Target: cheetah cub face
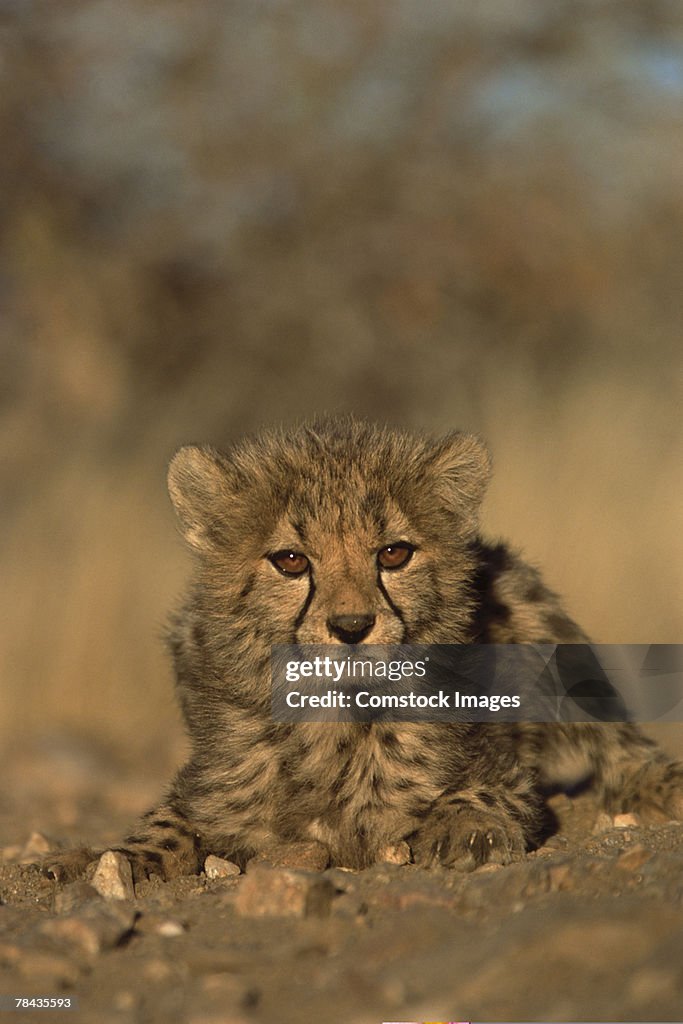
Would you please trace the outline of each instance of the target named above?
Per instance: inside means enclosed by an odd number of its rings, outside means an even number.
[[[298,643],[354,644],[359,643],[403,643],[417,625],[413,613],[411,596],[424,589],[430,561],[422,540],[398,508],[388,508],[385,529],[367,513],[367,497],[365,493],[360,506],[345,516],[339,514],[339,509],[329,509],[313,518],[299,519],[294,530],[289,515],[283,518],[268,544],[269,553],[262,569],[264,579],[277,606],[287,610],[293,636]]]
[[[185,447],[176,454],[169,471],[169,490],[184,532],[199,556],[202,591],[211,603],[212,619],[221,615],[263,643],[360,643],[457,642],[459,624],[467,622],[469,609],[467,585],[471,567],[469,544],[477,528],[477,512],[489,474],[489,457],[479,439],[456,432],[436,445],[408,435],[397,437],[360,422],[336,436],[332,431],[317,433],[314,426],[301,432],[297,451],[277,435],[244,444],[226,455],[207,447]]]

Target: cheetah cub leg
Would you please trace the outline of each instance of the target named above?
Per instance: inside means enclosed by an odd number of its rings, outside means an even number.
[[[130,862],[135,884],[155,874],[167,881],[181,875],[196,873],[200,870],[199,836],[191,830],[187,822],[166,804],[144,814],[134,831],[124,839],[125,845],[109,847],[114,851],[124,854]],[[69,882],[85,875],[89,866],[99,859],[103,851],[83,847],[51,855],[44,860],[41,866],[44,874],[61,882]]]
[[[131,864],[134,882],[138,882],[155,874],[167,881],[178,876],[198,873],[200,869],[200,837],[190,826],[187,820],[166,804],[145,813],[133,832],[125,837],[124,846],[112,848],[126,855]]]
[[[542,778],[551,784],[563,784],[564,780],[557,773],[557,766],[575,758],[581,775],[585,772],[592,776],[599,801],[608,814],[635,813],[643,824],[656,824],[671,820],[683,820],[683,762],[672,760],[633,723],[595,723],[558,724],[537,731],[535,726],[527,730],[526,739],[538,745],[538,756],[532,753],[531,760],[535,761]]]
[[[683,821],[683,762],[670,760],[649,737],[644,736],[636,726],[626,722],[614,730],[606,730],[604,749],[597,776],[598,787],[602,802],[608,812],[613,814],[633,812],[645,824],[656,824],[671,820]]]
[[[605,804],[612,813],[633,812],[645,824],[657,824],[673,820],[683,822],[683,763],[663,759],[653,764],[642,764],[638,769],[627,776],[620,786],[612,791],[607,787]]]

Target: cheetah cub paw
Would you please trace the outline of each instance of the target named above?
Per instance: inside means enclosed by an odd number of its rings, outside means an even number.
[[[462,871],[471,871],[485,863],[506,864],[524,857],[526,845],[521,827],[511,819],[485,812],[468,810],[439,818],[429,823],[409,840],[415,863],[426,867],[440,865]]]

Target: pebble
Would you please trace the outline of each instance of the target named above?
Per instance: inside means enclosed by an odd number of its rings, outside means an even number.
[[[147,961],[142,968],[142,974],[145,979],[154,983],[162,983],[167,981],[174,976],[174,968],[168,961],[160,958],[154,958]]]
[[[129,990],[121,990],[115,994],[113,1002],[115,1010],[121,1013],[124,1013],[133,1010],[136,1006],[138,1001],[135,993]]]
[[[23,847],[17,844],[13,844],[2,848],[0,852],[0,858],[5,862],[10,863],[18,860],[21,855]]]
[[[573,876],[572,863],[566,862],[549,866],[548,871],[549,891],[554,892],[572,890],[575,886],[575,880]]]
[[[95,956],[103,950],[115,948],[122,938],[133,928],[137,915],[136,910],[115,904],[99,902],[90,905],[78,914],[47,921],[40,928],[41,933],[61,946],[65,945],[90,956]]]
[[[13,943],[0,942],[0,966],[5,966],[10,967],[15,965],[21,957],[21,948]]]
[[[556,834],[549,838],[539,852],[546,850],[557,850],[564,849],[569,845],[568,840],[564,835]]]
[[[219,1001],[224,1008],[226,1003],[247,1006],[254,1002],[258,997],[257,993],[253,987],[246,979],[229,974],[222,973],[206,974],[200,982],[200,990]]]
[[[592,830],[593,834],[600,834],[610,830],[613,826],[613,820],[611,816],[605,812],[600,812],[597,817],[594,826]]]
[[[240,869],[238,865],[228,860],[213,855],[209,855],[204,862],[204,870],[207,878],[223,878],[236,876],[240,874]]]
[[[647,966],[638,970],[629,980],[628,987],[631,998],[639,1004],[645,1004],[646,1008],[650,1011],[650,1004],[660,998],[663,993],[670,992],[675,993],[680,986],[676,972],[668,969],[655,966]]]
[[[613,827],[623,829],[639,825],[637,817],[631,813],[626,813],[624,814],[619,814],[614,816],[613,821]]]
[[[185,933],[187,929],[186,925],[181,921],[176,918],[170,917],[165,914],[150,912],[145,911],[138,918],[135,925],[136,933],[147,934],[161,935],[165,937],[174,937]]]
[[[55,894],[54,905],[55,911],[59,914],[67,914],[84,906],[91,902],[100,898],[98,891],[90,884],[82,880],[67,884]]]
[[[641,844],[637,844],[622,853],[617,859],[616,866],[621,869],[627,871],[636,871],[646,863],[653,857],[653,852],[649,850]]]
[[[100,858],[92,880],[92,885],[100,895],[107,899],[116,899],[120,900],[133,899],[135,895],[133,886],[132,871],[129,861],[123,854],[112,851],[106,851]]]
[[[34,831],[19,852],[17,858],[20,863],[31,863],[51,852],[54,848],[49,839],[42,833]]]
[[[78,966],[66,956],[34,950],[24,951],[16,966],[20,973],[34,984],[39,986],[59,989],[75,985],[78,980],[80,973]]]
[[[93,956],[100,952],[102,946],[97,929],[90,923],[74,917],[65,919],[48,921],[41,928],[41,932],[60,946],[72,947],[89,956]]]
[[[274,868],[261,863],[252,866],[240,884],[235,901],[235,908],[241,915],[249,917],[274,916],[295,917],[328,916],[336,890],[329,880],[308,872]]]
[[[410,848],[407,842],[403,841],[396,844],[390,845],[384,848],[380,853],[378,857],[379,862],[396,864],[401,865],[410,864],[412,857]]]
[[[169,919],[159,923],[156,929],[158,934],[164,937],[177,937],[184,934],[185,929],[181,923],[175,920]]]
[[[53,847],[48,838],[42,832],[34,831],[30,835],[23,849],[23,856],[42,855],[52,851]]]

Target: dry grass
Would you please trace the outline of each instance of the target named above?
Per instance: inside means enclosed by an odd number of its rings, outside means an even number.
[[[0,451],[3,489],[0,612],[0,737],[62,728],[98,735],[134,757],[177,749],[179,731],[160,631],[187,569],[163,488],[166,460],[181,441],[226,439],[258,426],[323,410],[355,412],[422,428],[479,430],[490,440],[497,469],[484,516],[488,528],[524,546],[596,639],[617,642],[675,642],[681,640],[681,479],[680,354],[683,157],[675,77],[659,84],[655,72],[683,39],[683,18],[669,6],[655,18],[644,0],[550,12],[545,4],[466,6],[451,18],[439,5],[397,18],[334,0],[310,23],[304,6],[283,4],[281,16],[235,4],[229,20],[161,0],[142,7],[70,0],[34,22],[18,10],[7,18],[7,62],[0,70],[5,222]]]

